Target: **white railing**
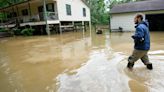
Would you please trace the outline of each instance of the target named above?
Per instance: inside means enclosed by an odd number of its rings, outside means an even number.
[[[16,23],[16,19],[17,17],[21,24],[22,23],[33,22],[44,21],[45,20],[44,15],[44,13],[38,13],[40,14],[29,16],[21,16],[8,19],[5,20],[5,22],[0,23],[0,25],[14,24]],[[58,20],[58,13],[54,12],[47,12],[47,19],[50,20]]]
[[[58,13],[54,12],[47,12],[47,20],[58,20]],[[42,12],[40,13],[39,14],[40,20],[45,20],[44,13]]]
[[[11,19],[7,19],[0,23],[1,26],[12,24],[15,24],[16,22],[16,18],[9,18]]]
[[[39,16],[40,15],[34,15],[30,16],[21,16],[19,17],[19,21],[22,23],[31,22],[35,22],[40,21]]]

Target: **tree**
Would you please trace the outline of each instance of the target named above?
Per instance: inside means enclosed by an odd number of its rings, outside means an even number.
[[[93,25],[100,24],[107,24],[108,22],[108,13],[107,13],[105,8],[105,4],[104,0],[85,0],[89,6],[91,11],[91,20]]]
[[[0,8],[2,8],[10,5],[24,1],[27,1],[25,0],[1,0],[0,3]]]
[[[119,4],[132,2],[143,1],[145,0],[108,0],[110,3],[109,8],[111,9],[114,5]]]

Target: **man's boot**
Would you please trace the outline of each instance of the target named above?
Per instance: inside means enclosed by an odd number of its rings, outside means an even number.
[[[141,59],[142,62],[146,65],[147,69],[152,70],[153,68],[153,66],[151,62],[145,62],[145,61]]]
[[[147,65],[146,63],[147,69],[152,70],[153,68],[153,67],[152,63],[148,63]]]
[[[132,63],[128,62],[127,67],[127,68],[132,69],[134,65],[134,63]]]

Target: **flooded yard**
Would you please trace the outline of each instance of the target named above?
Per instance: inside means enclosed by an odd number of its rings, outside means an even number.
[[[27,37],[16,37],[6,38],[0,39],[0,92],[163,92],[164,88],[164,66],[164,32],[151,32],[151,50],[149,53],[150,60],[154,66],[154,70],[150,71],[146,69],[144,65],[140,62],[137,62],[135,66],[133,71],[129,71],[126,67],[127,63],[127,58],[131,53],[133,49],[133,41],[131,38],[132,33],[112,33],[110,34],[107,32],[101,35],[96,35],[93,31],[91,35],[88,32],[84,34],[84,36],[82,32],[69,32],[62,35],[43,36]]]

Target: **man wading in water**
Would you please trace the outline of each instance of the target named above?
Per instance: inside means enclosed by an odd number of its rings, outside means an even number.
[[[135,27],[136,29],[135,33],[132,37],[134,40],[134,49],[132,55],[128,58],[128,62],[127,67],[130,69],[132,69],[134,65],[134,64],[137,60],[141,59],[141,61],[148,67],[146,68],[152,70],[153,68],[152,63],[149,62],[149,59],[147,54],[150,49],[150,37],[149,30],[148,25],[149,27],[148,23],[143,21],[143,16],[141,14],[137,14],[135,18],[134,17],[134,21],[136,25]]]

